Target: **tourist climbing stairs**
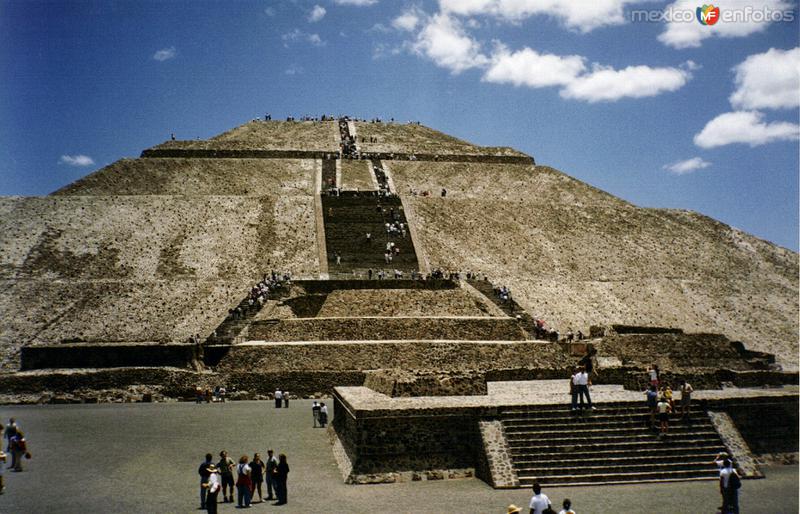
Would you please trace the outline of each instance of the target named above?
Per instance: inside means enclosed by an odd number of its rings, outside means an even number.
[[[646,407],[629,403],[612,403],[596,404],[596,410],[572,411],[565,402],[564,406],[545,405],[508,408],[503,411],[501,418],[515,469],[521,486],[530,486],[534,481],[554,486],[631,483],[714,479],[718,477],[718,470],[712,461],[719,451],[726,451],[723,443],[705,411],[695,404],[689,422],[672,419],[667,437],[659,437],[658,432],[649,427],[650,415]]]
[[[322,159],[322,191],[326,192],[336,188],[338,186],[336,178],[337,173],[336,166],[336,160],[332,159]]]
[[[204,341],[208,344],[233,344],[244,328],[249,325],[260,311],[263,306],[259,306],[258,302],[253,302],[251,307],[249,292],[232,310],[231,308],[228,315],[209,337]],[[287,294],[287,286],[283,285],[277,288],[271,289],[269,293],[266,297],[267,301],[280,299]]]
[[[379,270],[385,270],[391,277],[394,269],[402,271],[407,279],[411,272],[419,269],[416,255],[410,231],[406,228],[405,238],[400,234],[387,234],[386,223],[402,223],[407,226],[407,221],[400,198],[394,195],[380,196],[373,192],[358,192],[344,191],[338,196],[322,196],[323,215],[326,245],[330,273],[343,275],[355,272],[363,274],[372,268],[375,273]],[[400,251],[388,264],[385,259],[386,244],[392,241]],[[338,265],[336,258],[337,254],[340,258]],[[365,237],[368,232],[371,238]]]
[[[512,297],[505,301],[501,299],[498,293],[499,289],[491,282],[487,280],[468,280],[467,282],[495,304],[507,315],[510,317],[518,319],[521,324],[523,329],[529,334],[534,334],[536,331],[535,319],[520,305]]]

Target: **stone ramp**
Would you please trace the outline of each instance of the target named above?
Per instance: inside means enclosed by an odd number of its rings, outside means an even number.
[[[568,406],[547,406],[515,407],[504,410],[501,417],[513,464],[521,487],[529,487],[535,480],[543,484],[560,486],[658,481],[670,480],[715,479],[718,475],[717,469],[711,462],[717,453],[725,450],[724,444],[705,411],[699,410],[697,404],[688,422],[672,419],[668,436],[661,438],[649,427],[649,411],[642,404],[613,403],[596,405],[597,409],[592,411],[571,411]]]

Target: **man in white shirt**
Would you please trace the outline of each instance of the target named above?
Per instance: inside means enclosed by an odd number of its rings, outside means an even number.
[[[541,486],[537,481],[533,485],[533,490],[534,494],[531,499],[529,507],[531,508],[529,514],[542,514],[544,510],[550,507],[551,505],[549,498],[541,492]]]
[[[283,395],[281,390],[277,388],[274,394],[275,404],[275,408],[281,408]]]
[[[584,410],[584,395],[589,409],[593,409],[588,387],[589,383],[589,378],[588,374],[583,367],[579,367],[573,377],[573,383],[575,387],[575,390],[573,394],[573,400],[572,409],[577,410],[577,398],[580,397],[580,408]]]

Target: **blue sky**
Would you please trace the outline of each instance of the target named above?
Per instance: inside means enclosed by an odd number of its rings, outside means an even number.
[[[577,178],[641,206],[692,209],[796,251],[798,247],[798,116],[800,59],[797,5],[789,0],[719,2],[720,11],[743,15],[703,27],[695,18],[682,22],[676,14],[693,13],[699,3],[616,0],[564,2],[549,0],[349,0],[194,2],[109,1],[45,2],[0,2],[0,195],[43,195],[121,157],[132,157],[175,134],[180,139],[207,138],[269,111],[275,117],[326,113],[414,120],[478,144],[513,146]],[[631,11],[672,9],[673,20],[634,21]]]

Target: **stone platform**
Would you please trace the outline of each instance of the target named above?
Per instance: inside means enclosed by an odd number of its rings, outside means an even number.
[[[503,423],[509,414],[549,418],[556,425],[562,417],[569,417],[569,393],[567,380],[538,380],[534,381],[488,382],[486,395],[435,397],[390,397],[366,387],[337,387],[334,391],[335,451],[347,482],[356,483],[377,483],[419,479],[434,470],[437,478],[475,475],[498,488],[521,486]],[[560,478],[557,483],[564,485],[582,485],[588,481],[606,483],[622,483],[713,478],[713,474],[704,463],[712,460],[713,454],[704,457],[702,452],[727,451],[737,457],[742,472],[748,477],[758,477],[760,472],[734,424],[711,416],[710,407],[716,413],[745,404],[769,411],[775,407],[780,413],[797,407],[798,386],[784,386],[778,388],[699,390],[692,395],[697,427],[675,437],[690,453],[696,464],[677,463],[645,473],[617,473],[605,480],[603,476],[585,476],[570,482],[568,477]],[[598,385],[591,390],[598,417],[626,416],[631,420],[647,417],[642,392],[625,390],[621,385]],[[613,421],[590,431],[599,433],[603,445],[614,448],[616,438],[623,446],[628,436],[620,430],[640,432],[635,421]],[[645,453],[656,437],[645,434],[631,436],[631,451]],[[579,442],[574,428],[566,428],[562,436],[580,446],[588,444]],[[582,422],[590,423],[595,411],[590,411]],[[642,459],[635,455],[621,457],[629,460]],[[552,446],[558,448],[556,435]]]

